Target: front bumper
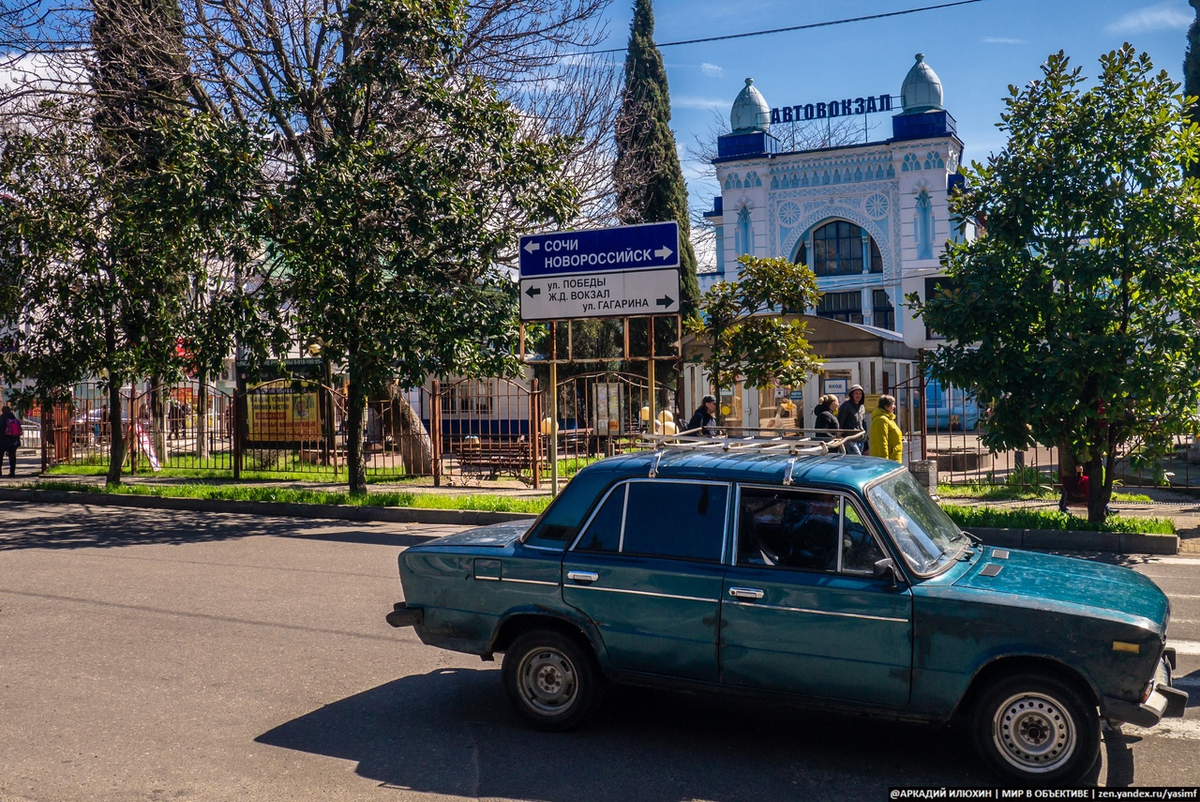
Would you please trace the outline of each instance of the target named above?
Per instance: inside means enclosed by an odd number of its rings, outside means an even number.
[[[1154,688],[1144,703],[1137,704],[1108,697],[1103,698],[1102,712],[1110,725],[1115,726],[1126,722],[1141,727],[1153,727],[1163,718],[1183,717],[1188,699],[1188,693],[1171,687],[1171,671],[1175,664],[1174,649],[1167,649],[1160,661],[1153,683]]]
[[[406,602],[398,602],[394,604],[394,609],[386,615],[386,620],[391,626],[396,627],[419,626],[423,621],[423,609],[418,607],[409,607]]]

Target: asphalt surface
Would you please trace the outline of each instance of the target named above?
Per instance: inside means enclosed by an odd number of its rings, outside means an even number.
[[[599,800],[885,800],[890,786],[995,786],[959,731],[816,714],[716,697],[637,691],[614,692],[598,719],[578,732],[554,736],[528,731],[512,715],[499,684],[498,664],[422,646],[411,631],[388,628],[382,616],[400,596],[395,560],[402,547],[456,530],[448,526],[355,523],[111,508],[0,503],[0,800],[342,800],[513,799],[564,802]],[[1195,701],[1186,718],[1151,730],[1109,733],[1095,779],[1101,785],[1196,785],[1200,714]],[[1128,559],[1173,597],[1172,641],[1180,650],[1180,682],[1200,699],[1200,557]]]

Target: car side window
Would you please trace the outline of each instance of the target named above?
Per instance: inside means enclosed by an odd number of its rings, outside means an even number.
[[[885,557],[877,542],[871,534],[857,508],[852,503],[844,503],[843,531],[842,536],[842,572],[873,575],[875,563]]]
[[[578,551],[608,553],[616,553],[619,549],[623,515],[628,484],[621,484],[614,488],[588,524],[574,550]]]
[[[621,553],[717,562],[721,562],[729,489],[727,485],[656,480],[628,483],[628,494],[623,536],[620,547]]]
[[[740,498],[737,564],[749,566],[763,566],[832,572],[837,569],[841,498],[838,494],[772,489],[742,488]]]

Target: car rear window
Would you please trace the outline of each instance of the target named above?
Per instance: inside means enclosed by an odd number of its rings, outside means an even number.
[[[619,552],[620,539],[627,485],[623,484],[613,489],[595,515],[588,524],[579,542],[573,549],[579,551],[609,553]]]
[[[528,533],[524,540],[525,544],[536,547],[563,550],[575,539],[594,502],[604,494],[605,486],[612,478],[610,474],[601,471],[593,472],[583,471],[574,477],[545,511]]]

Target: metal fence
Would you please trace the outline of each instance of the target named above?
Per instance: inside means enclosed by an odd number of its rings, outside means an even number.
[[[541,400],[535,379],[529,387],[509,379],[495,378],[479,380],[466,379],[443,385],[437,381],[433,382],[428,430],[432,441],[435,485],[446,481],[456,485],[480,479],[494,480],[505,476],[523,480],[538,488],[545,451],[541,420]]]
[[[934,387],[921,375],[905,384],[892,389],[900,409],[898,421],[905,436],[905,448],[909,459],[928,459],[936,462],[939,482],[946,484],[1009,485],[1023,487],[1062,485],[1060,448],[1056,445],[1039,444],[1023,450],[990,450],[981,438],[987,426],[988,407],[961,389]],[[1114,480],[1128,487],[1171,487],[1188,488],[1200,486],[1200,452],[1192,435],[1176,436],[1166,454],[1152,454],[1138,441],[1127,443],[1118,450]]]
[[[102,473],[107,469],[113,425],[123,426],[127,447],[123,471],[200,478],[284,478],[336,482],[345,481],[347,456],[346,397],[340,389],[311,381],[275,380],[238,393],[194,382],[123,390],[120,424],[109,414],[107,389],[95,383],[78,386],[71,404],[25,415],[21,447],[41,449],[44,470],[58,465],[68,473]],[[598,372],[567,377],[556,385],[558,420],[554,425],[543,417],[549,399],[537,383],[495,379],[434,382],[430,389],[394,390],[389,397],[369,402],[366,409],[364,453],[369,481],[386,481],[417,476],[433,477],[435,484],[469,485],[484,480],[511,478],[537,488],[549,474],[550,436],[557,438],[558,476],[568,478],[583,466],[606,456],[642,447],[636,440],[644,432],[668,433],[683,426],[672,394],[663,390],[650,421],[647,378],[632,373]],[[988,413],[967,394],[950,390],[933,399],[921,376],[889,390],[898,400],[898,420],[905,437],[905,460],[928,459],[936,463],[940,483],[949,484],[1041,486],[1061,484],[1059,449],[1046,444],[1020,451],[990,451],[980,439]],[[1120,452],[1115,479],[1126,487],[1200,487],[1200,449],[1192,436],[1179,436],[1167,454],[1152,458],[1135,442]]]

